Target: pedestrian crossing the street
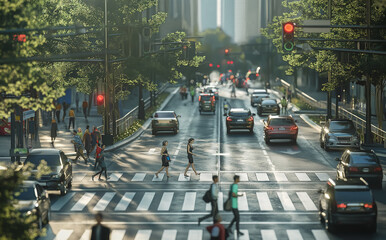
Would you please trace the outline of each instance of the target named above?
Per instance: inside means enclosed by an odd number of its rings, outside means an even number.
[[[316,182],[326,182],[329,178],[336,179],[336,171],[314,172],[308,172],[278,171],[273,172],[256,172],[240,173],[236,172],[232,173],[229,172],[221,173],[221,182],[233,182],[233,177],[235,174],[240,176],[240,182],[271,182],[284,183],[297,182],[301,183]],[[203,172],[199,175],[188,172],[186,177],[182,172],[177,175],[169,172],[172,176],[168,179],[164,173],[159,173],[157,178],[153,173],[141,172],[137,173],[117,172],[111,172],[107,174],[110,178],[106,182],[128,182],[139,183],[143,182],[154,183],[166,181],[171,182],[212,182],[212,176],[217,173],[207,172]],[[93,172],[73,172],[73,179],[74,183],[81,182],[91,182]],[[94,178],[94,183],[99,183]],[[386,175],[383,179],[386,180]]]
[[[205,191],[190,191],[186,192],[182,191],[169,191],[165,192],[161,191],[153,192],[148,191],[128,192],[70,192],[64,197],[52,202],[51,211],[71,212],[96,211],[127,212],[178,212],[201,211],[211,211],[211,206],[203,201],[202,198]],[[243,191],[238,192],[244,195],[238,198],[238,210],[247,212],[264,211],[268,212],[273,211],[301,211],[308,212],[317,211],[316,203],[318,199],[318,195],[317,191],[283,191],[279,190],[261,191]],[[228,197],[228,192],[219,192],[218,199],[219,210],[223,210],[223,203]]]
[[[208,239],[209,234],[206,230],[198,229],[187,229],[183,230],[171,229],[160,230],[144,229],[135,230],[133,229],[112,229],[110,236],[110,239],[117,240],[129,239],[136,240],[149,240],[153,239],[170,240],[182,239],[193,240],[199,240]],[[237,237],[237,233],[235,229],[228,239],[247,240],[259,239],[266,240],[276,240],[280,239],[299,240],[307,239],[314,240],[330,240],[325,230],[319,229],[265,229],[258,230],[244,229],[239,229],[245,235]],[[86,229],[83,233],[79,233],[81,237],[76,238],[77,233],[73,230],[69,229],[60,229],[53,240],[70,240],[74,239],[87,240],[91,238],[91,229]]]

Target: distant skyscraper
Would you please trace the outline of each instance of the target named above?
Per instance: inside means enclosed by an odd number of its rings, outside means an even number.
[[[198,5],[198,10],[199,18],[198,16],[199,22],[199,31],[202,32],[208,29],[216,29],[217,27],[217,0],[197,0],[199,4]]]
[[[231,37],[232,41],[234,41],[235,37],[235,0],[222,0],[221,13],[221,27],[225,33]]]

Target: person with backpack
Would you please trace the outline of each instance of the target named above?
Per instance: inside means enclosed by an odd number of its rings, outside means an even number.
[[[209,232],[211,237],[210,239],[213,240],[226,240],[228,236],[229,233],[225,230],[225,228],[221,223],[222,219],[220,215],[217,214],[214,219],[216,219],[213,221],[215,221],[213,225],[206,227],[207,231]]]
[[[237,235],[240,236],[244,235],[245,234],[241,232],[239,227],[240,221],[240,216],[238,208],[238,197],[240,197],[244,195],[242,194],[238,194],[238,183],[240,180],[240,176],[236,175],[232,178],[234,179],[234,183],[231,185],[230,190],[230,194],[232,205],[232,210],[234,217],[231,222],[227,229],[229,233],[232,233],[231,229],[234,222],[235,223],[236,221],[236,225]]]
[[[215,218],[218,213],[218,202],[217,202],[219,190],[218,181],[218,177],[217,175],[213,175],[212,178],[213,182],[210,187],[210,188],[206,194],[204,196],[204,201],[208,203],[210,202],[211,204],[211,213],[200,218],[198,218],[198,225],[205,219],[212,217],[213,217],[213,223],[216,223]]]

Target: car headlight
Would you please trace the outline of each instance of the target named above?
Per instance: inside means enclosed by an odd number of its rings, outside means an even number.
[[[57,179],[60,178],[60,175],[58,174],[54,174],[56,175],[52,175],[52,179],[53,178]]]
[[[336,136],[330,133],[328,134],[327,135],[327,139],[330,140],[336,141],[337,140]]]
[[[24,214],[27,216],[33,215],[31,214],[34,213],[30,210],[31,211],[28,211]]]

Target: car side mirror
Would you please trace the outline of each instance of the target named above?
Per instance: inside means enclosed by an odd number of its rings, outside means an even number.
[[[340,158],[335,158],[335,162],[336,161],[340,162],[341,161]]]
[[[317,193],[323,194],[324,193],[323,188],[322,190],[321,188],[317,190]]]

